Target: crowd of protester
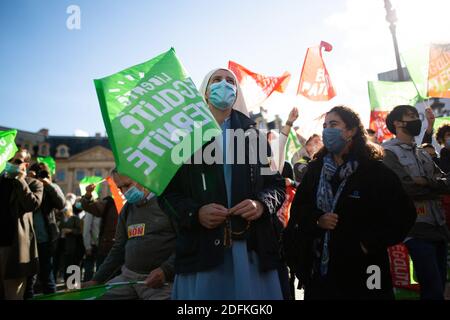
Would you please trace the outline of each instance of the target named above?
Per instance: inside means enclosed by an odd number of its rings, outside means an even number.
[[[290,159],[284,159],[288,136],[298,116],[297,108],[293,109],[281,131],[261,135],[252,120],[239,110],[246,110],[237,78],[228,69],[216,69],[206,76],[200,90],[223,134],[212,140],[224,163],[186,163],[181,166],[162,195],[157,196],[121,172],[113,171],[111,176],[127,201],[121,212],[117,211],[112,197],[93,199],[95,185],[89,185],[82,197],[63,193],[53,179],[46,164],[32,163],[28,150],[20,149],[7,165],[0,177],[1,218],[0,229],[0,294],[3,299],[30,299],[37,293],[55,293],[68,277],[68,266],[80,266],[83,271],[83,287],[128,281],[130,285],[113,287],[102,299],[263,299],[294,299],[294,279],[298,278],[298,288],[304,288],[304,299],[394,299],[388,247],[404,242],[414,264],[422,299],[444,299],[447,277],[447,255],[450,236],[446,222],[450,207],[448,174],[450,170],[450,125],[443,125],[434,135],[441,148],[440,154],[432,144],[434,118],[431,111],[427,111],[427,127],[420,146],[414,140],[421,132],[421,123],[416,107],[399,105],[387,115],[386,126],[395,137],[379,145],[374,131],[364,128],[358,115],[346,106],[335,106],[325,116],[322,135],[313,135],[307,139],[299,137],[303,147]],[[230,130],[255,131],[258,140],[267,140],[273,147],[266,153],[258,152],[256,162],[239,163]],[[369,266],[377,266],[380,271],[379,288],[367,286]],[[247,155],[255,152],[249,142],[244,149]]]

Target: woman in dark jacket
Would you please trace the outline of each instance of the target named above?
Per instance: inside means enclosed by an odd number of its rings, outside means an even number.
[[[288,264],[295,272],[305,290],[305,299],[394,299],[387,248],[402,241],[414,223],[416,216],[414,205],[405,194],[399,180],[395,174],[381,163],[382,151],[368,141],[358,115],[351,109],[340,105],[330,110],[325,117],[323,134],[324,146],[309,165],[308,170],[296,194],[291,209],[291,218],[284,236],[284,245]]]

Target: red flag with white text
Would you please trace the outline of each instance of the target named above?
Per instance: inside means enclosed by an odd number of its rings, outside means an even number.
[[[302,95],[311,100],[316,101],[327,101],[333,98],[336,94],[335,90],[330,79],[330,77],[322,57],[322,47],[328,52],[332,50],[332,47],[329,43],[322,41],[319,46],[311,47],[307,49],[297,92],[297,95]]]

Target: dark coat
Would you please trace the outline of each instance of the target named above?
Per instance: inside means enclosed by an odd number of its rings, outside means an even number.
[[[305,299],[393,299],[393,292],[387,248],[403,241],[416,219],[416,213],[414,205],[404,191],[397,175],[379,161],[369,161],[361,163],[353,175],[349,177],[335,210],[339,217],[336,228],[331,233],[329,248],[330,257],[328,273],[325,280],[312,273],[314,257],[313,252],[313,240],[324,236],[324,232],[317,224],[318,218],[324,213],[316,207],[316,195],[323,163],[322,160],[315,160],[309,163],[308,170],[296,194],[291,209],[289,223],[283,237],[283,244],[287,261],[305,287]],[[368,290],[367,281],[371,274],[366,269],[371,265],[379,266],[381,274],[381,289]],[[367,255],[362,251],[361,244],[368,250]]]
[[[118,220],[118,213],[112,197],[107,197],[101,200],[100,199],[93,201],[92,197],[89,199],[84,196],[81,199],[82,209],[91,214],[97,217],[101,218],[100,230],[99,234],[98,253],[105,256],[109,253],[114,243],[115,239],[116,228]]]
[[[446,148],[442,148],[440,152],[440,155],[439,166],[442,171],[447,174],[450,172],[450,150],[449,150]]]
[[[42,202],[40,209],[43,216],[46,229],[49,236],[49,241],[53,242],[57,240],[59,236],[59,230],[57,225],[56,216],[56,212],[63,209],[65,205],[65,197],[62,191],[58,185],[53,183],[48,185],[44,185],[44,190]]]
[[[211,164],[184,164],[178,171],[163,194],[159,198],[161,208],[174,219],[179,229],[177,235],[175,273],[189,273],[207,270],[221,264],[224,258],[224,224],[214,229],[207,229],[200,224],[198,214],[199,209],[204,205],[212,203],[217,203],[227,207],[227,196],[223,172],[223,165],[215,163]],[[247,248],[256,252],[259,258],[261,271],[276,269],[280,264],[279,247],[272,221],[285,198],[285,184],[278,172],[271,175],[261,175],[262,167],[269,168],[268,161],[262,162],[258,155],[257,164],[251,164],[247,161],[243,164],[232,164],[232,196],[231,205],[233,206],[246,199],[259,200],[265,208],[263,215],[251,223],[249,228],[243,236],[247,241]],[[241,128],[246,130],[255,126],[254,122],[240,112],[234,110],[231,114],[231,129]],[[231,226],[239,226],[241,231],[248,223],[240,217],[232,216]],[[245,143],[245,148],[247,156],[252,147]],[[254,133],[258,131],[251,129]]]
[[[6,264],[6,279],[13,279],[30,276],[37,273],[38,267],[38,260],[37,243],[33,225],[33,212],[41,205],[43,194],[43,186],[41,182],[32,178],[18,179],[10,179],[0,175],[0,183],[5,183],[9,180],[9,186],[11,189],[9,203],[3,203],[2,206],[9,206],[10,222],[7,227],[13,230],[8,260]]]

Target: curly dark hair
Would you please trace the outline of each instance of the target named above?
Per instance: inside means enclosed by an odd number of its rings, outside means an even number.
[[[442,145],[445,143],[445,134],[448,132],[450,132],[450,124],[447,123],[442,125],[438,128],[436,135],[436,139],[439,144]]]
[[[345,124],[347,129],[351,130],[352,129],[357,128],[356,132],[352,139],[349,154],[356,158],[359,162],[363,162],[371,160],[381,160],[383,157],[383,149],[379,146],[369,141],[368,140],[366,131],[363,126],[359,116],[356,112],[347,106],[341,105],[332,108],[327,114],[332,113],[336,113],[342,120]],[[322,159],[328,152],[325,146],[315,155],[315,158]]]

